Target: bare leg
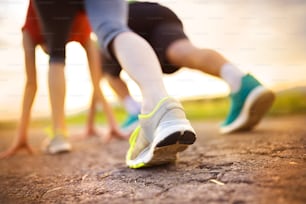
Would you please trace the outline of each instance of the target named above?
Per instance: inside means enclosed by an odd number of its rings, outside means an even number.
[[[138,116],[141,111],[141,103],[138,102],[133,99],[130,94],[128,88],[126,84],[120,77],[108,76],[107,78],[110,85],[117,94],[119,97],[127,113],[128,113],[127,116],[121,125],[121,127],[123,131],[128,133],[133,131],[136,127],[138,124],[138,120],[139,122]]]
[[[96,100],[94,94],[93,94],[90,107],[89,106],[89,110],[87,118],[87,125],[86,130],[85,137],[97,136],[98,134],[94,126],[94,121],[96,113]]]
[[[52,127],[54,135],[63,135],[67,136],[67,130],[65,118],[65,101],[66,87],[64,69],[64,63],[50,63],[49,68],[49,73],[48,78],[49,86],[50,102],[52,113],[52,121],[53,127]]]
[[[166,53],[168,58],[170,62],[178,66],[182,67],[186,67],[198,70],[217,77],[220,77],[220,70],[224,64],[228,63],[230,62],[217,52],[213,50],[209,49],[202,49],[195,47],[188,39],[182,39],[184,40],[179,40],[170,45]]]
[[[101,92],[100,83],[101,78],[102,80],[101,65],[101,60],[99,55],[99,51],[94,42],[90,40],[88,40],[88,41],[84,46],[87,55],[90,71],[93,87],[94,91],[94,95],[92,99],[92,103],[90,112],[88,120],[88,130],[90,131],[94,131],[94,126],[95,104],[98,102],[102,104],[103,105],[103,109],[107,117],[107,119],[109,123],[109,132],[105,137],[105,141],[109,141],[112,137],[117,137],[123,139],[127,139],[127,135],[123,134],[119,129],[113,113],[111,108],[109,104],[105,98],[102,91]]]
[[[119,77],[114,77],[110,76],[106,75],[108,82],[112,88],[118,96],[122,102],[126,97],[130,96],[130,94],[127,86],[125,82]]]
[[[225,80],[229,86],[232,94],[230,95],[231,99],[231,106],[227,117],[221,126],[220,132],[224,134],[243,130],[251,130],[261,119],[267,111],[268,111],[274,100],[274,94],[269,90],[262,86],[253,76],[244,74],[243,72],[229,62],[222,56],[214,50],[197,48],[191,44],[188,40],[180,40],[173,43],[167,50],[167,54],[169,61],[179,66],[189,67],[221,78]]]
[[[28,33],[23,31],[23,42],[25,62],[26,82],[23,96],[22,109],[17,135],[13,144],[7,151],[0,154],[0,158],[4,158],[7,157],[12,156],[19,150],[24,148],[30,153],[32,153],[32,149],[30,147],[28,143],[28,130],[30,121],[32,105],[36,94],[37,88],[36,74],[35,57],[35,46],[32,41]]]

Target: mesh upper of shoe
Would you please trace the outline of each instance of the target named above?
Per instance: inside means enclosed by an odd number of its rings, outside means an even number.
[[[152,142],[154,138],[155,134],[154,134],[157,128],[162,125],[167,126],[167,124],[173,123],[177,120],[186,120],[186,117],[183,108],[179,102],[172,98],[166,98],[161,101],[151,113],[144,115],[139,115],[139,125],[131,137],[130,144],[130,152],[129,159],[135,159],[145,148],[149,146]]]

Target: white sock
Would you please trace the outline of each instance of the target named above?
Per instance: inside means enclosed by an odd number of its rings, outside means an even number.
[[[138,115],[140,112],[141,106],[140,108],[140,103],[136,102],[131,96],[128,96],[124,98],[123,103],[124,106],[127,112],[132,115]]]
[[[142,104],[142,114],[150,113],[158,103],[161,99],[168,96],[168,94],[164,86],[163,76],[159,62],[152,48],[145,40],[134,33],[130,32],[126,32],[118,35],[114,40],[113,44],[114,48],[114,52],[120,64],[134,81],[137,83],[141,90],[143,99]]]
[[[228,63],[227,63],[223,65],[221,69],[220,76],[226,81],[229,86],[232,93],[239,91],[241,84],[241,78],[246,74],[232,64]]]

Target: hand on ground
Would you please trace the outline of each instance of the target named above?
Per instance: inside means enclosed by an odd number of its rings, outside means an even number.
[[[3,159],[8,158],[13,156],[18,152],[24,149],[25,150],[30,154],[33,154],[33,151],[29,144],[26,142],[16,142],[18,143],[14,143],[9,149],[5,151],[0,153],[0,159]]]
[[[112,128],[111,128],[107,131],[103,137],[103,143],[108,143],[113,138],[115,138],[123,140],[128,140],[130,135],[131,134],[124,133],[117,128],[118,127],[114,127]]]

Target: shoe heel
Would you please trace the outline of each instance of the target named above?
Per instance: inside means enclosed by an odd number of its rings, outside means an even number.
[[[189,145],[193,144],[196,140],[196,136],[194,132],[190,131],[186,130],[188,131],[186,131],[181,135],[180,135],[179,139],[179,143],[181,144],[185,144]]]
[[[183,144],[190,145],[194,143],[196,139],[196,137],[195,133],[187,130],[182,133],[183,132],[177,132],[173,133],[157,144],[156,147],[160,147],[172,145],[177,144]]]
[[[269,110],[271,107],[275,99],[275,96],[271,91],[267,90],[263,90],[259,97],[258,98],[250,107],[249,114],[249,118],[242,128],[240,129],[244,131],[249,130],[250,130],[255,127]]]
[[[173,133],[167,137],[163,140],[159,142],[156,146],[156,147],[160,147],[172,145],[177,143],[181,134],[180,132],[177,132]]]

